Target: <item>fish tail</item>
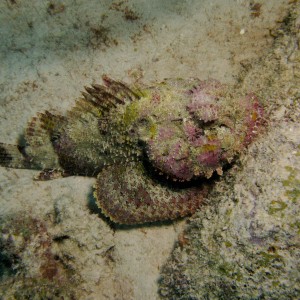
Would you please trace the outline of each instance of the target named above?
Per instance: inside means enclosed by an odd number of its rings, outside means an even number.
[[[22,169],[44,170],[47,169],[58,169],[60,168],[58,156],[52,144],[59,138],[59,134],[58,130],[65,121],[64,117],[57,116],[47,111],[40,113],[35,117],[32,118],[25,131],[24,140],[24,146],[22,142],[18,144],[12,144],[0,143],[0,166],[11,168]]]
[[[2,143],[0,143],[0,166],[11,168],[26,169],[35,169],[33,162],[32,164],[32,159],[27,155],[25,151],[25,147],[18,145]]]

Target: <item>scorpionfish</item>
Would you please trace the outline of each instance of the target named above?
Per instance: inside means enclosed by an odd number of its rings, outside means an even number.
[[[207,194],[210,179],[214,174],[221,175],[225,166],[230,165],[251,142],[256,135],[260,126],[263,122],[263,108],[255,94],[239,95],[229,86],[212,79],[200,80],[196,78],[182,79],[167,79],[150,86],[129,86],[122,82],[113,80],[107,76],[103,76],[103,85],[93,84],[84,91],[74,106],[64,116],[47,111],[39,114],[30,121],[24,134],[24,145],[0,144],[0,166],[12,168],[23,168],[41,170],[36,180],[45,180],[74,175],[97,177],[94,195],[103,213],[116,223],[133,224],[176,219],[194,213],[200,206]]]

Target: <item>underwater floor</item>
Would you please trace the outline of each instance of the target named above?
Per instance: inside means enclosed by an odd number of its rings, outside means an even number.
[[[0,299],[135,299],[300,299],[300,259],[299,242],[300,154],[300,90],[300,1],[273,0],[269,1],[232,0],[150,1],[127,0],[121,1],[96,0],[56,1],[8,0],[0,2],[0,121],[1,143],[14,144],[20,141],[28,122],[39,112],[48,111],[63,114],[72,107],[87,85],[101,83],[103,74],[131,85],[151,85],[167,78],[185,78],[214,79],[231,86],[238,93],[254,93],[264,106],[263,128],[250,146],[242,152],[236,163],[219,177],[195,215],[178,220],[128,226],[116,224],[103,215],[93,196],[95,177],[73,176],[46,181],[33,180],[40,171],[0,167]]]

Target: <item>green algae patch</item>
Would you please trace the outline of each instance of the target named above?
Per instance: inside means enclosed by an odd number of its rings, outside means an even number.
[[[275,201],[271,201],[271,205],[269,207],[269,214],[271,214],[271,215],[284,210],[285,208],[286,210],[287,204],[285,202],[281,201],[277,201],[273,200]]]
[[[296,154],[296,156],[298,156],[299,158],[300,154],[300,143],[297,147],[298,151],[299,150]]]
[[[226,216],[231,216],[232,212],[232,209],[227,209],[226,212]]]
[[[149,129],[150,136],[151,138],[155,138],[157,135],[157,126],[154,122],[150,124]]]
[[[279,286],[280,282],[278,281],[272,281],[272,286],[275,287]]]
[[[133,102],[133,103],[127,106],[125,112],[123,116],[123,123],[125,126],[126,127],[130,126],[138,117],[138,104],[137,102]]]
[[[258,262],[259,265],[263,267],[268,267],[272,264],[275,263],[279,263],[285,265],[284,260],[282,256],[276,253],[274,253],[260,252],[259,255],[260,255],[257,262]]]
[[[243,277],[241,273],[236,271],[234,266],[231,264],[227,262],[224,262],[218,266],[218,270],[221,275],[224,276],[234,279],[238,281],[242,280]]]
[[[228,248],[232,247],[232,243],[228,241],[225,241],[224,243],[226,247],[227,248]]]
[[[300,234],[300,221],[296,221],[296,222],[290,224],[291,229],[292,228],[294,228],[298,229],[297,234]]]
[[[297,177],[298,174],[299,176],[299,170],[295,168],[288,166],[286,166],[285,169],[290,173],[287,179],[282,181],[283,186],[287,189],[286,190],[285,194],[294,204],[300,197],[300,181]]]
[[[218,267],[218,271],[223,275],[230,277],[230,276],[234,270],[234,269],[229,263],[225,262],[221,264]]]

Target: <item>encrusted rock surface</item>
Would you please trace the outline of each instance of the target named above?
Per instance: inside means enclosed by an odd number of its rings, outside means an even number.
[[[160,292],[164,299],[295,299],[299,297],[300,263],[299,219],[300,167],[299,161],[300,149],[300,125],[283,122],[265,136],[263,141],[257,142],[250,150],[248,156],[243,162],[243,168],[238,175],[216,185],[214,193],[210,195],[207,207],[197,214],[179,240],[178,244],[163,272]]]
[[[101,291],[103,286],[111,288],[112,283],[106,281],[106,274],[110,272],[113,259],[112,250],[114,246],[112,234],[103,221],[95,214],[91,214],[88,208],[68,197],[53,193],[53,207],[48,212],[46,216],[40,216],[32,208],[30,216],[22,211],[12,212],[0,218],[0,275],[1,299],[78,299],[92,292],[90,285],[97,285]]]
[[[208,196],[206,208],[197,213],[180,238],[169,260],[163,269],[160,284],[160,294],[163,299],[298,299],[300,295],[299,283],[300,279],[300,241],[299,237],[300,211],[299,201],[300,197],[300,131],[299,120],[300,114],[299,97],[300,72],[299,30],[300,26],[299,5],[295,4],[277,33],[273,49],[252,67],[245,77],[241,77],[241,85],[247,88],[251,85],[268,104],[270,117],[266,133],[251,146],[248,152],[241,160],[241,165],[233,168],[224,179],[217,184],[213,192]]]

